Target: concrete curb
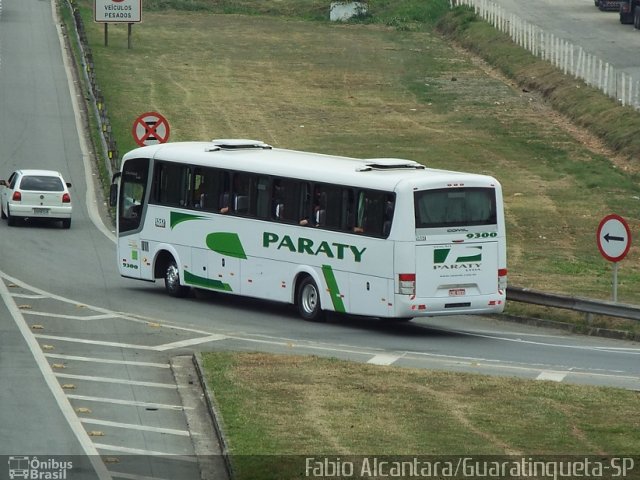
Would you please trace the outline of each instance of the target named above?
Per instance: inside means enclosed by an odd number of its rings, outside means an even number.
[[[197,352],[192,355],[192,359],[198,378],[201,387],[203,391],[206,404],[214,426],[216,436],[219,442],[222,456],[223,457],[229,479],[233,480],[235,477],[229,454],[229,450],[223,430],[221,416],[218,411],[214,399],[213,392],[210,391],[204,377],[204,368],[202,364],[201,354]]]

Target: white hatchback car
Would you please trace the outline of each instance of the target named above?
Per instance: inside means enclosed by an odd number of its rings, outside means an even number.
[[[18,170],[12,173],[8,180],[0,180],[0,212],[3,219],[7,219],[8,225],[13,226],[18,218],[45,218],[53,220],[61,220],[63,228],[70,228],[71,222],[72,206],[71,197],[68,190],[71,184],[65,182],[61,174],[57,171],[45,170]]]

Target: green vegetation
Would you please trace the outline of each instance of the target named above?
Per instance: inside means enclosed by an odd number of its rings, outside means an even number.
[[[140,112],[159,111],[171,124],[171,141],[236,137],[260,139],[277,146],[361,157],[405,157],[436,167],[492,174],[501,181],[505,194],[510,285],[604,299],[611,297],[611,266],[599,255],[594,238],[598,221],[612,211],[626,217],[634,233],[640,220],[636,134],[640,129],[640,116],[528,54],[462,7],[449,12],[447,0],[370,0],[368,14],[351,24],[330,24],[326,2],[317,0],[145,1],[142,23],[133,26],[133,49],[127,49],[126,25],[110,25],[108,48],[104,44],[103,26],[92,22],[92,1],[78,0],[95,62],[96,78],[104,94],[120,153],[135,147],[130,128]],[[619,270],[619,301],[640,304],[638,248],[635,244]],[[600,134],[609,149],[596,144],[548,106],[542,96],[570,118]],[[512,77],[512,81],[455,46],[458,41]],[[567,312],[554,312],[555,319],[574,319]],[[536,307],[524,308],[531,316],[540,314]],[[511,305],[507,308],[523,313],[522,305]]]
[[[229,440],[233,463],[238,479],[278,479],[303,478],[304,456],[338,455],[345,461],[353,456],[471,455],[633,455],[639,451],[640,405],[637,393],[615,389],[573,386],[548,382],[367,365],[314,357],[279,356],[259,353],[208,353],[203,356],[203,364],[223,420],[223,428]]]

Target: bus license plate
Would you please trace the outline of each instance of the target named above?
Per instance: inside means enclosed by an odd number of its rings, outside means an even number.
[[[34,215],[35,214],[47,214],[49,213],[49,209],[47,208],[33,208]]]
[[[455,289],[449,289],[449,296],[463,296],[466,294],[466,290],[463,288],[457,288]]]

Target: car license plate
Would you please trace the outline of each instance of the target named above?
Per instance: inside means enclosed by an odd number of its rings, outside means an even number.
[[[36,214],[47,214],[49,213],[49,209],[47,208],[35,208],[34,206],[33,211],[33,213]]]
[[[457,297],[458,296],[463,296],[466,294],[466,290],[463,288],[457,288],[455,289],[449,289],[449,296]]]

